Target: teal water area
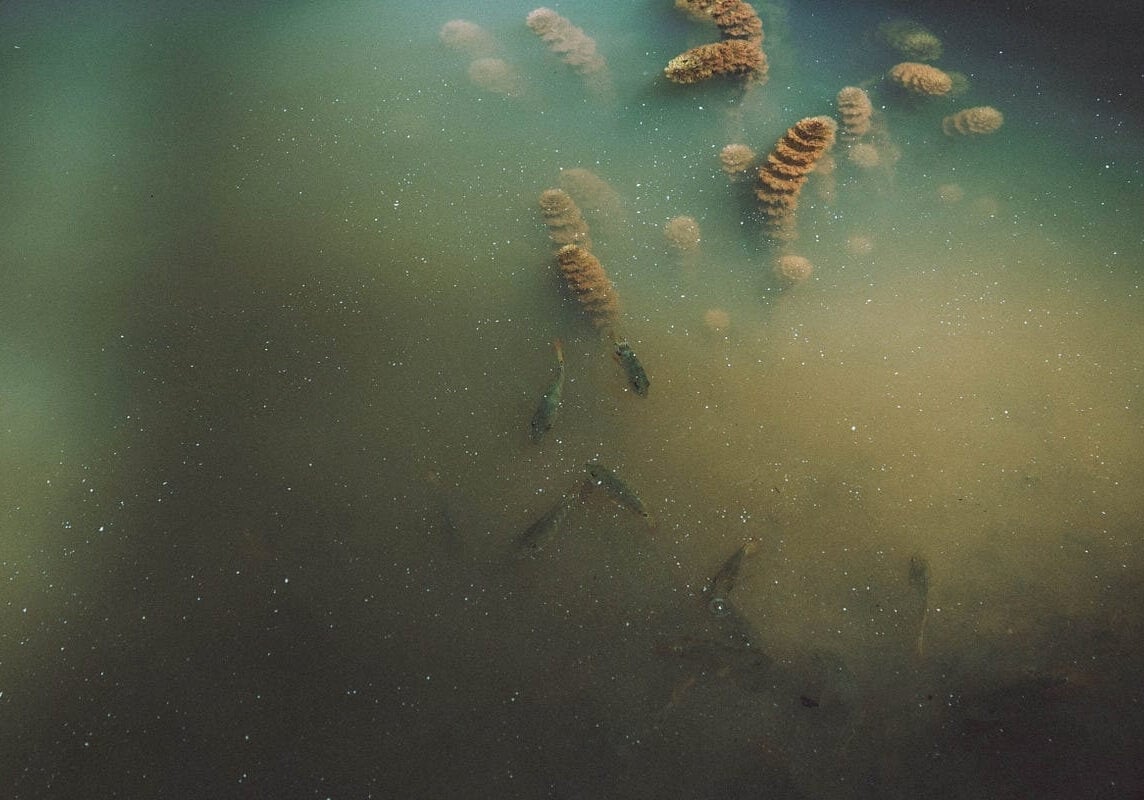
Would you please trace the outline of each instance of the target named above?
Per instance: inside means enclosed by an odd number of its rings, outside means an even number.
[[[1139,57],[1124,42],[1134,13],[913,3],[760,3],[770,80],[673,86],[661,74],[671,57],[719,35],[662,0],[617,4],[570,0],[553,7],[593,38],[607,68],[584,77],[526,27],[527,3],[253,4],[4,3],[0,8],[0,437],[0,780],[12,798],[330,797],[1117,798],[1143,793],[1144,697],[1142,161]],[[834,95],[847,84],[866,87],[875,105],[874,164],[860,166],[847,139],[802,190],[795,242],[768,241],[747,178],[724,175],[717,155],[732,142],[765,154],[800,117],[836,114]],[[652,380],[646,399],[631,393],[610,349],[563,286],[536,199],[562,185],[576,197],[623,308],[615,332],[630,340]],[[957,97],[906,98],[884,76],[902,57],[878,38],[879,24],[906,17],[941,38],[939,68],[965,76]],[[562,339],[567,374],[557,420],[538,444],[528,424],[554,372],[553,340]],[[640,498],[648,518],[582,485],[588,461],[604,463]],[[940,122],[961,108],[990,105],[1005,115],[990,135],[946,137]],[[534,557],[521,557],[517,539],[567,493],[573,506]],[[788,286],[773,271],[783,253],[810,259],[810,278]],[[681,251],[664,234],[678,215],[697,221],[699,245]],[[706,584],[747,540],[749,553],[715,599]],[[442,40],[442,26],[458,18],[480,26],[464,41]]]

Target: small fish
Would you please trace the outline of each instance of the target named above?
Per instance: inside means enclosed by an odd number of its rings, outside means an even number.
[[[624,369],[630,384],[637,395],[642,396],[647,396],[650,384],[649,379],[642,365],[628,342],[624,341],[616,343],[614,356],[617,361]]]
[[[571,493],[564,493],[555,504],[518,537],[516,545],[519,552],[528,555],[534,555],[544,547],[552,536],[561,526],[573,507],[578,496]]]
[[[610,469],[597,462],[591,462],[585,466],[589,477],[588,482],[591,486],[602,488],[608,496],[620,506],[643,516],[648,522],[649,526],[654,525],[652,516],[639,497],[629,486]]]
[[[916,652],[919,657],[924,656],[924,639],[926,623],[928,616],[928,592],[929,586],[928,563],[924,557],[915,555],[910,558],[909,571],[909,582],[918,594],[922,610],[916,642]]]
[[[557,362],[556,375],[553,381],[541,398],[537,408],[530,422],[530,433],[532,440],[538,442],[553,426],[561,402],[565,379],[565,364],[561,339],[556,339],[553,344],[556,354]]]
[[[707,599],[709,611],[716,616],[724,616],[731,611],[728,595],[735,585],[744,561],[757,548],[757,543],[753,540],[748,540],[735,551],[722,565],[712,578],[707,581],[702,590],[703,596]]]

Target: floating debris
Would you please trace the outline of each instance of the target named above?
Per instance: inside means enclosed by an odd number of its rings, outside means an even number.
[[[924,657],[924,642],[925,630],[928,614],[929,569],[927,560],[919,555],[915,555],[910,558],[909,571],[909,582],[916,592],[920,600],[922,610],[916,642],[916,652],[919,657]]]

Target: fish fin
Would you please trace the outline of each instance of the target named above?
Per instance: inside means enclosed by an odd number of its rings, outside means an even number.
[[[553,342],[553,346],[555,350],[558,362],[558,363],[563,364],[564,360],[563,344],[561,338],[556,338]]]

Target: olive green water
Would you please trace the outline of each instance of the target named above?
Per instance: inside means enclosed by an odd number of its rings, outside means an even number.
[[[0,776],[16,797],[1128,797],[1141,790],[1142,556],[1141,128],[1126,99],[1041,53],[1019,28],[909,11],[945,41],[940,66],[969,76],[965,96],[917,103],[890,92],[880,75],[898,59],[872,37],[877,24],[908,9],[761,4],[771,80],[748,93],[732,82],[680,89],[660,77],[668,58],[717,35],[662,1],[615,9],[587,1],[557,7],[594,37],[608,62],[608,87],[589,86],[524,27],[528,4],[446,4],[431,12],[372,4],[217,10],[5,6],[0,15],[0,104],[3,108],[0,332]],[[869,86],[892,163],[863,171],[838,152],[833,184],[817,175],[805,186],[794,250],[815,264],[809,281],[782,288],[745,182],[719,171],[718,149],[736,140],[764,153],[799,117],[834,113],[833,95],[850,83]],[[558,279],[536,198],[568,168],[589,169],[615,192],[584,216],[625,309],[620,324],[652,377],[649,397],[638,398]],[[655,526],[593,492],[535,559],[516,557],[512,542],[578,480],[591,459],[615,469],[649,506]],[[702,584],[749,537],[758,541],[731,594],[753,646],[692,658],[726,630],[707,610]],[[511,97],[470,81],[467,54],[437,38],[452,17],[480,23],[514,74]],[[527,424],[552,374],[554,338],[564,340],[568,378],[556,426],[537,446]],[[978,104],[1006,113],[997,134],[954,140],[940,133],[942,116]],[[703,236],[696,252],[674,251],[662,228],[675,215],[695,216]],[[927,564],[924,592],[909,571],[915,556]]]

